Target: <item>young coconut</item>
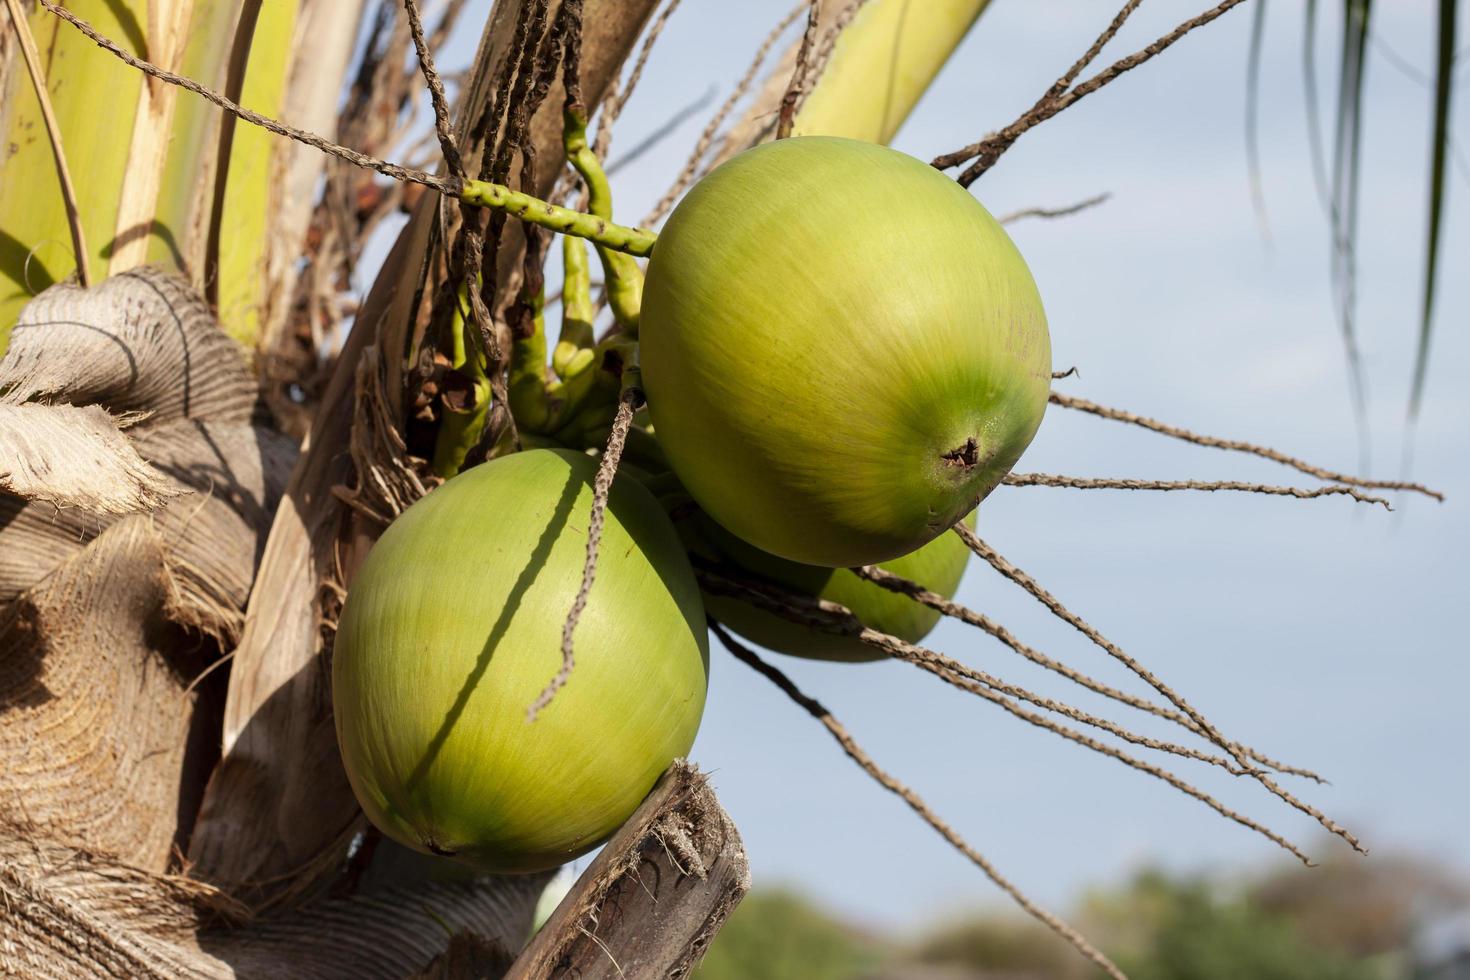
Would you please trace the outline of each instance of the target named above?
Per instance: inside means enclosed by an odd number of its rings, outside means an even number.
[[[708,553],[753,577],[796,592],[840,604],[853,612],[865,625],[912,643],[921,642],[940,621],[940,613],[911,599],[865,580],[850,570],[800,564],[763,552],[740,540],[702,514],[679,523],[682,538],[697,553]],[[706,611],[731,631],[767,649],[804,658],[852,662],[883,660],[885,654],[853,637],[835,635],[797,624],[736,598],[705,593]],[[947,598],[954,597],[971,554],[965,543],[954,534],[944,534],[912,553],[880,563],[879,568],[919,584]],[[975,513],[966,520],[973,529]]]
[[[1050,343],[1040,297],[1025,263],[1001,227],[964,188],[922,162],[882,146],[831,137],[801,137],[765,144],[733,158],[696,184],[661,231],[649,263],[639,331],[643,377],[654,427],[674,470],[703,509],[737,536],[774,555],[807,564],[837,567],[876,563],[913,552],[967,515],[1016,463],[1041,423],[1050,385]]]
[[[540,449],[499,458],[460,474],[409,508],[389,527],[361,567],[342,611],[333,657],[333,693],[338,737],[347,774],[367,817],[388,836],[416,850],[454,857],[480,869],[512,874],[556,867],[597,846],[628,818],[670,763],[690,750],[705,704],[708,663],[705,617],[697,584],[676,532],[651,495],[631,479],[614,484],[606,514],[597,577],[576,633],[576,667],[567,684],[531,723],[526,711],[561,666],[560,631],[581,578],[596,461],[573,451]]]

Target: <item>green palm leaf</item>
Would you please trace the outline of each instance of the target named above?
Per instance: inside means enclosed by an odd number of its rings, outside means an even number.
[[[1434,118],[1431,145],[1431,163],[1426,261],[1422,313],[1408,412],[1411,421],[1417,417],[1421,405],[1427,370],[1432,326],[1442,218],[1445,209],[1447,164],[1450,141],[1449,118],[1455,58],[1457,0],[1441,0],[1439,12],[1437,58],[1434,91]]]
[[[1324,143],[1316,57],[1319,6],[1316,0],[1305,0],[1302,63],[1308,137],[1314,181],[1328,218],[1331,232],[1331,276],[1349,370],[1350,391],[1360,433],[1366,434],[1367,389],[1359,351],[1356,317],[1357,247],[1363,111],[1368,45],[1371,38],[1372,0],[1343,0],[1343,26],[1339,56],[1334,128],[1330,167]],[[1401,70],[1430,87],[1433,105],[1426,246],[1421,313],[1407,417],[1411,423],[1418,417],[1426,385],[1443,220],[1446,208],[1448,172],[1456,149],[1450,127],[1450,111],[1458,59],[1454,49],[1459,0],[1439,0],[1436,59],[1433,83],[1386,48],[1382,51]],[[1246,146],[1253,202],[1259,213],[1263,209],[1256,133],[1260,63],[1264,30],[1265,0],[1259,0],[1251,34],[1247,65],[1247,113]]]
[[[1366,448],[1367,391],[1357,339],[1356,309],[1357,295],[1357,250],[1364,83],[1366,72],[1366,52],[1372,7],[1371,0],[1344,0],[1344,8],[1331,184],[1332,271],[1344,344],[1348,362],[1350,391],[1361,437]]]

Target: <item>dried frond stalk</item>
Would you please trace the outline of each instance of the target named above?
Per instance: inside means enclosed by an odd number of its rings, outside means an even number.
[[[139,428],[184,419],[249,422],[256,397],[255,384],[234,342],[224,334],[202,298],[185,280],[155,268],[140,268],[112,277],[89,289],[62,282],[39,293],[21,312],[0,365],[0,392],[7,401],[67,402],[73,405],[101,405],[114,414],[145,413]]]
[[[123,514],[151,510],[169,498],[186,492],[145,462],[118,426],[132,420],[127,417],[114,417],[97,405],[0,404],[0,489],[23,498],[45,502],[57,508],[76,507],[95,514]]]
[[[163,542],[146,516],[132,516],[114,525],[0,614],[0,812],[17,814],[37,831],[57,840],[82,843],[142,868],[163,871],[187,827],[181,820],[180,802],[193,700],[184,693],[186,681],[172,660],[172,644],[164,616],[166,597]]]

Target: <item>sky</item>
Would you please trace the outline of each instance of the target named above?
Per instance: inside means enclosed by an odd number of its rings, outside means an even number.
[[[1262,496],[1001,488],[983,505],[980,535],[1183,694],[1231,737],[1327,775],[1332,785],[1286,784],[1356,832],[1375,853],[1412,851],[1469,872],[1470,681],[1463,615],[1470,603],[1470,328],[1470,99],[1461,97],[1452,117],[1464,147],[1451,179],[1430,382],[1414,441],[1412,476],[1447,493],[1446,503],[1398,496],[1393,513],[1335,497],[1304,501]],[[1327,222],[1311,177],[1296,4],[1269,6],[1259,128],[1269,240],[1252,210],[1244,143],[1245,68],[1251,13],[1247,4],[1025,136],[972,190],[994,214],[1112,194],[1107,204],[1068,218],[1011,225],[1047,305],[1056,367],[1079,369],[1061,390],[1205,432],[1267,444],[1334,470],[1357,471],[1360,457],[1330,285]],[[1291,859],[1276,846],[1151,778],[1025,724],[902,663],[822,664],[778,656],[779,666],[832,710],[881,764],[908,783],[1011,879],[1054,908],[1148,866],[1236,874]],[[757,887],[790,884],[874,928],[902,929],[1006,900],[971,864],[855,767],[811,718],[714,645],[708,708],[692,757],[706,771],[746,842]],[[1435,4],[1426,0],[1377,5],[1367,81],[1360,251],[1360,341],[1370,389],[1371,472],[1399,476],[1423,264],[1430,93],[1384,54],[1431,65]],[[1002,126],[1030,105],[1111,19],[1115,5],[1078,0],[994,0],[893,144],[925,160]],[[612,161],[706,88],[722,99],[790,0],[687,0],[673,17],[615,133]],[[1084,476],[1244,480],[1312,486],[1310,478],[1262,460],[1201,448],[1053,407],[1018,469]],[[957,595],[1035,646],[1131,691],[1144,688],[1025,594],[977,560]],[[1350,858],[1351,850],[1256,785],[1198,764],[1172,766],[1230,805],[1299,841],[1317,859]],[[618,216],[636,221],[674,178],[705,120],[697,115],[614,179]],[[927,644],[1034,690],[1100,708],[976,631],[945,622]],[[1205,7],[1201,0],[1156,0],[1140,9],[1097,64],[1133,51]],[[1320,63],[1329,93],[1337,25],[1324,10]],[[1110,716],[1158,735],[1165,731],[1110,709]]]

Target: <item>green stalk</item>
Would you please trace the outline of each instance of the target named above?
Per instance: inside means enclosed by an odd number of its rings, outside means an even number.
[[[476,346],[466,341],[467,319],[465,312],[468,299],[462,286],[451,324],[451,369],[468,375],[472,380],[472,400],[467,406],[455,406],[441,396],[442,415],[431,466],[436,475],[448,479],[460,471],[468,454],[477,444],[482,435],[491,397],[490,383],[485,373],[483,361]]]
[[[559,233],[589,240],[600,247],[638,257],[648,257],[652,252],[657,237],[653,232],[619,225],[598,216],[561,207],[493,182],[470,180],[465,182],[459,196],[466,203],[500,211],[518,219]]]
[[[528,336],[514,338],[508,373],[508,396],[510,409],[518,427],[528,432],[543,432],[551,417],[546,375],[546,361],[547,349],[544,326],[544,295],[538,293],[534,295],[523,294],[521,302],[529,306],[532,314],[532,330]]]
[[[552,367],[557,376],[565,381],[589,368],[593,359],[594,333],[593,327],[594,311],[591,300],[591,281],[585,245],[581,239],[570,236],[562,236],[564,279],[562,298],[562,323],[558,341],[552,355]]]
[[[590,214],[609,221],[612,216],[612,197],[610,185],[601,164],[586,137],[587,120],[580,110],[569,108],[563,113],[563,140],[568,161],[584,180],[588,190]],[[631,336],[636,336],[641,308],[643,277],[641,270],[632,256],[598,245],[597,251],[604,270],[605,288],[616,323]]]
[[[566,393],[560,412],[550,427],[555,438],[567,446],[584,447],[601,445],[615,416],[624,376],[637,365],[637,341],[620,332],[605,338],[593,351],[593,357],[587,370],[573,377],[561,390]],[[602,367],[609,357],[623,366],[618,376]]]
[[[218,165],[228,167],[228,179],[221,189],[219,227],[214,230],[221,242],[218,252],[211,256],[206,244],[206,266],[211,257],[218,261],[217,308],[222,324],[243,346],[254,350],[260,333],[263,308],[275,299],[268,292],[271,282],[267,266],[272,249],[282,246],[299,253],[286,239],[297,233],[293,228],[289,234],[277,222],[287,209],[281,186],[287,165],[297,150],[291,144],[253,126],[243,126],[233,136],[228,159]],[[285,106],[292,63],[292,38],[296,31],[299,4],[273,2],[262,4],[241,92],[241,104],[275,115]]]

